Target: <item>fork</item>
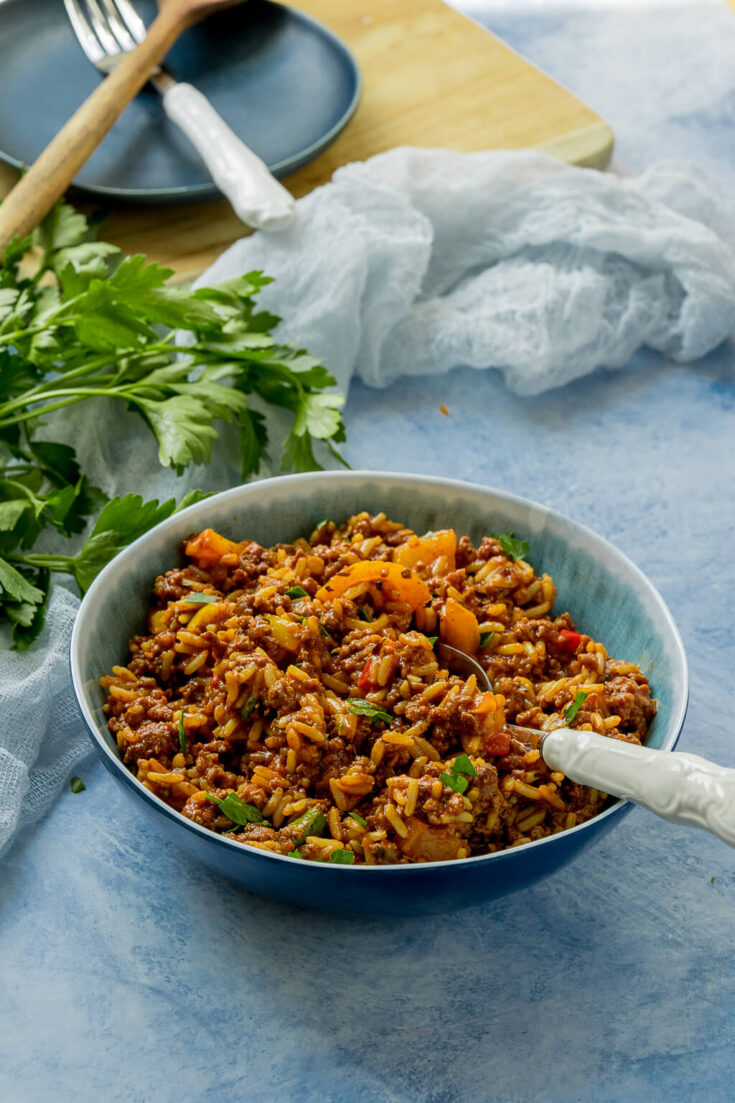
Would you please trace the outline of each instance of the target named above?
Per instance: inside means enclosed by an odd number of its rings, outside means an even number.
[[[0,204],[0,267],[7,247],[13,241],[23,242],[65,191],[129,102],[139,92],[181,33],[212,13],[244,2],[244,0],[158,0],[158,13],[141,41],[131,50],[120,50],[117,63],[62,128]],[[292,199],[263,167],[256,173],[252,161],[248,161],[248,194],[252,201],[249,209],[242,212],[263,227],[287,217]],[[99,0],[94,0],[96,10],[103,19]],[[107,13],[109,9],[108,0],[101,0]],[[221,140],[215,135],[213,145]]]
[[[526,750],[538,751],[541,758],[551,769],[561,771],[569,780],[636,803],[671,822],[700,827],[718,836],[731,846],[735,846],[735,769],[722,767],[698,756],[683,752],[670,752],[632,744],[584,730],[573,729],[567,726],[545,731],[508,724],[507,728]],[[437,645],[437,654],[448,668],[466,676],[474,674],[482,690],[493,692],[493,687],[487,672],[473,657],[441,641]]]
[[[202,94],[190,84],[176,81],[160,64],[151,74],[150,81],[161,95],[163,108],[168,118],[184,132],[200,155],[218,188],[227,198],[240,219],[254,229],[278,230],[290,220],[294,207],[294,198],[271,174],[264,162],[240,140]],[[146,26],[129,0],[64,0],[66,11],[79,43],[90,62],[106,76],[115,69],[123,57],[146,38]]]

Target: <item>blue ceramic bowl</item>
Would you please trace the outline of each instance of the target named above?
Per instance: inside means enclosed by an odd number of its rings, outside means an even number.
[[[332,865],[306,862],[248,847],[215,834],[179,815],[140,784],[123,764],[105,722],[98,678],[127,659],[129,638],[141,629],[154,577],[177,563],[177,545],[188,534],[210,526],[235,539],[250,538],[266,546],[307,534],[324,515],[339,520],[361,510],[381,511],[420,532],[449,526],[477,541],[490,531],[513,531],[530,542],[529,562],[552,575],[558,589],[557,610],[568,610],[581,628],[604,643],[612,655],[639,662],[650,675],[659,710],[650,731],[649,745],[669,750],[675,746],[684,720],[688,694],[687,662],[679,633],[660,595],[640,571],[615,547],[583,526],[529,500],[495,490],[451,480],[412,475],[353,471],[316,473],[278,478],[238,487],[209,498],[168,519],[123,551],[102,571],[82,601],[71,641],[71,669],[76,696],[92,739],[111,775],[169,839],[192,857],[256,893],[301,906],[358,915],[435,914],[481,903],[530,885],[556,871],[618,824],[631,804],[619,800],[595,818],[568,831],[511,850],[451,862],[381,867]]]

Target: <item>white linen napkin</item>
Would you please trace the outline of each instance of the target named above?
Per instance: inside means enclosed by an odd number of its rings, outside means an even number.
[[[690,164],[660,163],[635,179],[576,168],[543,153],[494,151],[465,154],[442,150],[401,148],[338,169],[331,181],[297,202],[297,219],[279,235],[254,235],[234,243],[197,282],[202,286],[261,268],[276,281],[261,293],[261,304],[284,318],[278,336],[303,345],[324,360],[344,390],[355,373],[367,384],[382,387],[405,375],[439,374],[457,366],[501,369],[510,388],[527,396],[569,383],[597,367],[620,368],[639,346],[648,346],[680,362],[698,359],[735,332],[735,210],[719,188]]]

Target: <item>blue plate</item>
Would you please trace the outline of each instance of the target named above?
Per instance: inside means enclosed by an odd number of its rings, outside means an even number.
[[[253,1],[213,16],[184,34],[170,51],[165,64],[175,78],[191,82],[206,95],[232,129],[278,175],[286,175],[314,158],[335,139],[357,108],[362,83],[352,54],[330,31],[305,15],[266,0]],[[0,5],[0,159],[18,168],[32,163],[101,79],[80,48],[60,0],[4,0]],[[153,202],[203,199],[220,195],[202,161],[185,136],[165,117],[158,94],[148,86],[132,102],[73,182],[81,190],[121,200]],[[147,24],[152,20],[156,6],[147,0],[135,4]]]
[[[529,559],[538,571],[549,571],[558,587],[557,611],[568,610],[582,629],[603,642],[613,655],[643,664],[650,675],[659,710],[649,730],[648,745],[673,750],[684,720],[688,696],[687,661],[678,631],[664,602],[647,578],[619,551],[595,533],[541,505],[499,491],[446,479],[375,472],[348,471],[312,473],[264,480],[217,494],[167,519],[118,555],[97,577],[80,606],[71,641],[71,677],[84,720],[107,769],[131,797],[139,812],[150,815],[166,838],[197,860],[259,894],[297,905],[360,916],[436,914],[487,901],[527,887],[564,866],[621,821],[630,804],[618,799],[599,815],[571,829],[516,848],[456,861],[387,866],[346,866],[304,861],[252,848],[216,834],[180,815],[141,784],[122,762],[106,723],[98,678],[129,656],[128,639],[143,626],[152,579],[177,563],[177,548],[184,537],[209,525],[235,539],[247,537],[266,545],[307,534],[321,516],[343,519],[360,510],[381,511],[419,531],[451,527],[477,541],[489,531],[514,531],[532,544]]]

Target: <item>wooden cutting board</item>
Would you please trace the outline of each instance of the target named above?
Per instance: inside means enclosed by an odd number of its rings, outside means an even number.
[[[317,159],[284,181],[298,197],[327,181],[338,166],[401,145],[450,148],[465,151],[493,148],[539,147],[577,164],[604,167],[612,151],[613,135],[607,124],[593,111],[482,28],[438,0],[297,0],[296,6],[329,26],[353,51],[363,74],[363,97],[355,115],[338,139]],[[116,206],[104,228],[105,239],[117,243],[127,252],[143,252],[175,269],[178,281],[194,279],[230,244],[247,232],[224,200],[168,208]],[[0,165],[0,194],[6,194],[17,176],[12,170]]]

